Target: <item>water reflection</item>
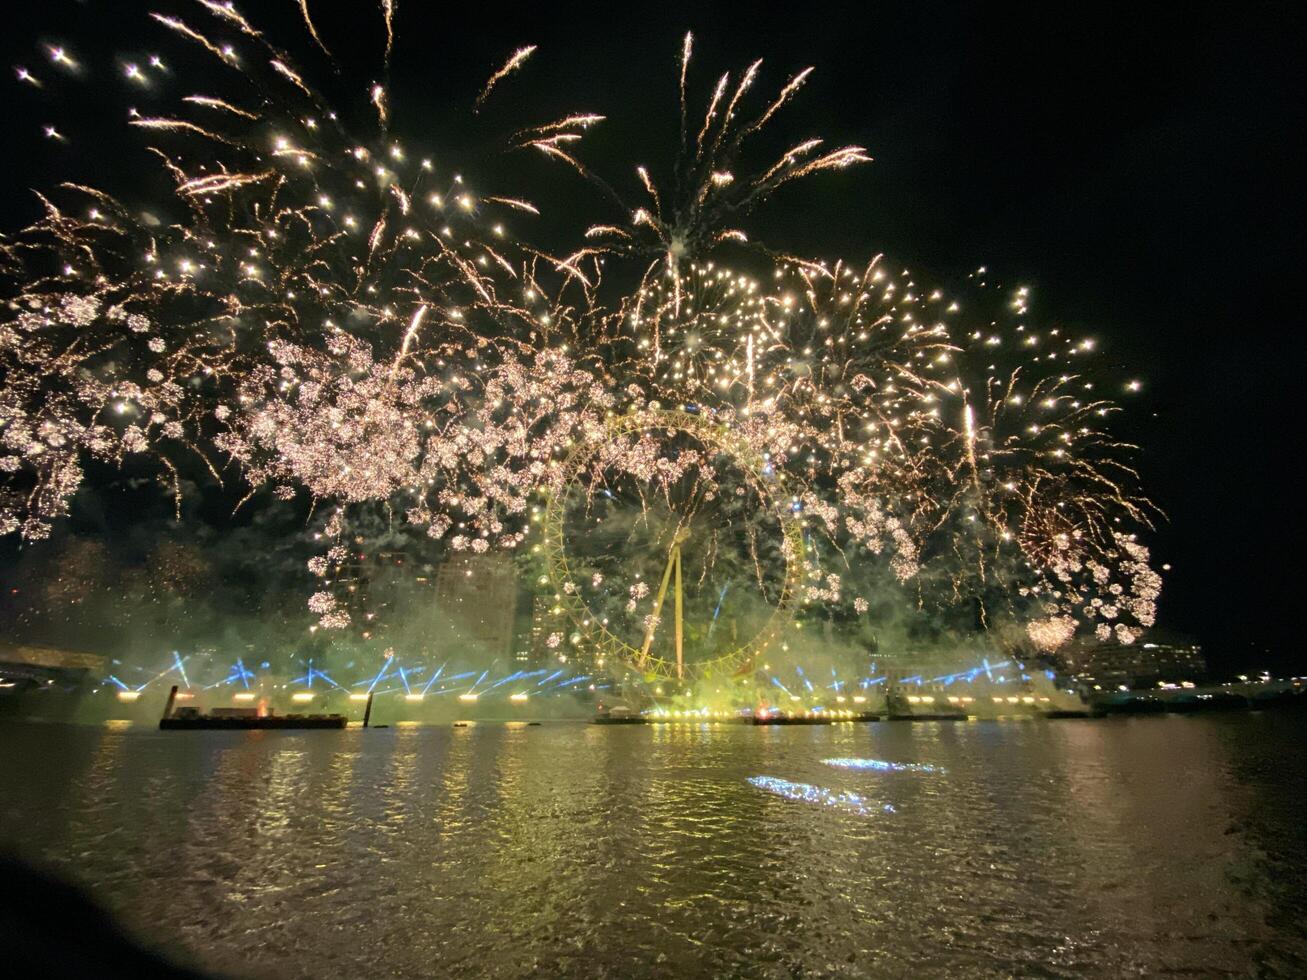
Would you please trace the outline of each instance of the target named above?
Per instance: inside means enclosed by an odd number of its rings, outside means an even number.
[[[1058,723],[893,724],[759,729],[731,725],[414,728],[293,733],[167,733],[43,726],[0,729],[0,841],[86,882],[140,934],[235,975],[553,976],[820,975],[1112,975],[1129,972],[1301,973],[1306,956],[1302,800],[1307,794],[1307,726],[1302,718],[1247,716],[1236,718],[1150,718]]]

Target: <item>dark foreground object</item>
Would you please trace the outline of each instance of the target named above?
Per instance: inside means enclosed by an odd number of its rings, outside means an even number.
[[[293,729],[345,729],[348,719],[342,715],[323,715],[301,716],[297,715],[254,717],[217,717],[206,715],[188,717],[168,717],[160,720],[159,729],[165,730],[230,729],[238,730]]]
[[[4,936],[4,975],[12,977],[66,978],[70,980],[93,977],[167,978],[171,980],[203,980],[202,975],[171,963],[136,945],[99,906],[75,887],[51,877],[15,859],[0,856],[0,936]]]

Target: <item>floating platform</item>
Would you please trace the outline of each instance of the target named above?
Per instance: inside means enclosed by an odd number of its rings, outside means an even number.
[[[828,725],[844,723],[873,722],[880,720],[880,715],[868,712],[847,712],[839,716],[822,712],[802,715],[788,715],[779,713],[753,716],[751,722],[754,726],[777,725]]]
[[[347,718],[343,715],[313,715],[305,716],[292,714],[283,716],[272,715],[260,717],[217,717],[210,715],[199,715],[183,717],[167,717],[160,720],[159,725],[160,730],[280,730],[305,729],[344,729],[347,725]]]
[[[842,723],[871,722],[880,720],[880,715],[867,712],[844,712],[837,714],[833,712],[794,714],[774,713],[763,715],[742,714],[725,716],[700,715],[686,712],[683,716],[667,715],[600,715],[592,719],[591,723],[599,725],[646,725],[709,724],[758,726],[781,725],[830,725]]]

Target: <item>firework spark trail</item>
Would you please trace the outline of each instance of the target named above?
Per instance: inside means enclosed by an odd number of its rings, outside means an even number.
[[[530,45],[519,48],[515,51],[500,69],[495,72],[488,80],[475,101],[475,107],[478,111],[489,97],[496,86],[508,76],[518,70],[537,49],[536,45]]]

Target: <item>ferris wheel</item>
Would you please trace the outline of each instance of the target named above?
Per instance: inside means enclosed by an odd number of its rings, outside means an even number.
[[[746,673],[787,627],[804,578],[804,536],[799,511],[765,457],[732,427],[693,411],[650,408],[611,418],[601,433],[572,447],[541,516],[547,582],[555,591],[555,611],[566,624],[568,646],[603,665],[624,666],[650,683]],[[614,458],[633,455],[648,465],[648,470],[609,465]]]

